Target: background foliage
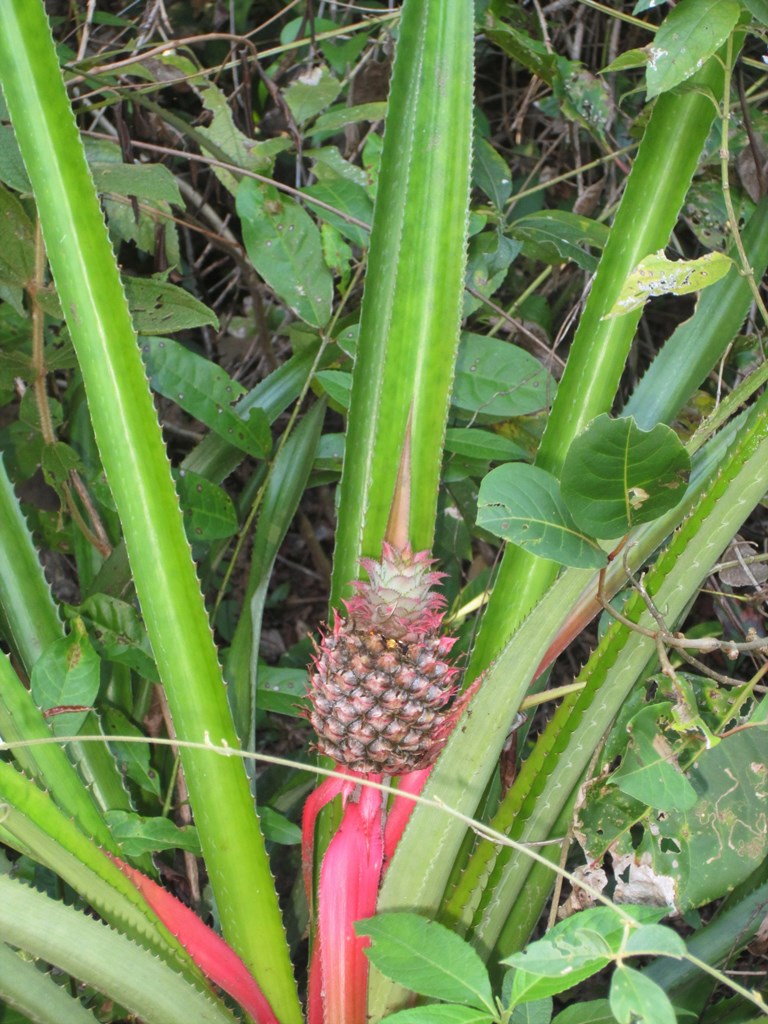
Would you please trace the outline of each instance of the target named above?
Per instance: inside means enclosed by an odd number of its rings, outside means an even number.
[[[398,4],[167,3],[45,5],[99,204],[62,165],[70,213],[40,186],[56,167],[45,142],[72,124],[52,79],[3,76],[8,108],[0,109],[0,635],[0,734],[6,743],[67,736],[66,746],[15,747],[0,764],[2,883],[25,879],[37,892],[7,888],[0,937],[14,977],[24,953],[86,983],[78,1001],[46,973],[2,990],[2,1020],[87,1018],[232,1019],[233,1010],[209,993],[197,968],[90,838],[172,889],[225,934],[285,1020],[301,1019],[287,950],[303,982],[307,905],[301,889],[299,814],[314,781],[310,729],[302,716],[312,635],[344,595],[361,554],[378,555],[408,413],[416,408],[413,538],[438,558],[467,681],[487,672],[468,723],[442,756],[386,877],[379,908],[393,912],[360,926],[372,939],[371,1011],[377,1020],[403,1005],[399,983],[427,1001],[396,1019],[478,1021],[753,1020],[758,996],[701,972],[722,963],[763,986],[766,880],[765,626],[766,369],[760,283],[768,257],[764,51],[768,10],[763,0],[682,0],[678,3],[476,2],[474,122],[458,115],[468,85],[454,78],[457,139],[472,132],[473,156],[460,342],[455,346],[450,280],[462,274],[462,255],[429,219],[439,204],[419,184],[434,140],[400,95],[386,126],[413,160],[382,162],[382,126],[401,17]],[[137,956],[132,986],[89,963],[100,942],[67,903],[92,908],[112,925],[112,965],[147,946],[160,960]],[[84,281],[106,290],[92,323],[115,372],[74,336]],[[368,253],[375,208],[380,224],[402,217],[402,250]],[[461,163],[442,167],[449,223],[465,218]],[[59,961],[40,935],[65,936],[81,928],[82,962]],[[261,766],[211,754],[211,743],[292,762]],[[579,880],[637,910],[617,916],[579,889]],[[448,266],[440,290],[418,295],[423,267]],[[124,286],[104,270],[102,214]],[[597,620],[597,582],[624,618]],[[553,861],[575,873],[551,899]],[[430,799],[483,822],[479,836]],[[41,120],[9,118],[37,95]],[[391,304],[375,289],[394,264]],[[376,402],[385,410],[378,425],[364,419]],[[462,963],[451,980],[435,964]],[[407,330],[388,338],[388,316]]]

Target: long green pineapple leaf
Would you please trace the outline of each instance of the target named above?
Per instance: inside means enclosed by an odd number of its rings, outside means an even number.
[[[227,673],[236,728],[246,749],[255,749],[256,699],[258,650],[264,604],[275,559],[304,492],[313,463],[322,428],[326,403],[318,402],[302,418],[275,458],[266,483],[257,526],[254,533],[251,563],[242,611],[235,631],[227,660]]]
[[[8,1009],[23,1015],[22,1020],[33,1020],[42,1024],[96,1024],[97,1018],[77,1000],[72,998],[65,989],[55,982],[51,976],[39,970],[35,963],[25,959],[4,942],[0,942],[0,1002]]]
[[[16,135],[34,191],[49,260],[83,376],[96,439],[124,532],[139,598],[178,738],[238,746],[218,661],[152,401],[107,232],[60,73],[41,0],[7,0],[0,23],[0,77]],[[300,1021],[300,1010],[274,886],[244,767],[238,758],[223,758],[205,751],[184,750],[182,757],[191,801],[225,937],[255,975],[276,1012],[286,1023]]]
[[[199,977],[199,973],[178,942],[159,921],[157,916],[147,905],[134,886],[93,841],[85,836],[75,824],[52,803],[51,798],[9,764],[0,761],[0,816],[7,844],[30,856],[57,874],[106,920],[162,957],[186,972],[190,978]]]
[[[125,936],[77,911],[7,876],[0,876],[0,938],[36,957],[55,966],[101,991],[149,1024],[234,1024],[235,1017],[203,987],[194,986],[164,962]],[[50,1005],[51,1014],[44,1019],[56,1024],[66,1021],[68,1017],[52,1015],[56,1004],[53,1000]],[[0,997],[4,984],[0,979]]]
[[[407,0],[403,7],[389,102],[354,375],[341,488],[331,603],[337,604],[345,586],[357,577],[360,554],[379,557],[390,508],[407,425],[411,416],[412,493],[409,537],[416,549],[432,546],[444,432],[452,382],[462,304],[472,133],[473,4],[466,2],[446,3],[442,0]]]
[[[667,245],[717,109],[713,100],[723,94],[723,71],[719,57],[714,57],[689,81],[690,88],[660,96],[654,105],[581,318],[541,444],[536,464],[558,476],[571,441],[597,414],[610,410],[641,312],[606,320],[601,319],[612,307],[628,274],[643,258]],[[511,633],[553,580],[558,566],[508,544],[468,668],[470,679],[486,669]]]

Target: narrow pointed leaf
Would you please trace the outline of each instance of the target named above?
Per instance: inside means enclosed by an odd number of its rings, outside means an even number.
[[[113,858],[118,867],[133,883],[172,934],[176,936],[203,973],[241,1004],[260,1024],[279,1024],[277,1019],[258,985],[241,960],[221,938],[198,918],[196,914],[159,885],[117,858]]]
[[[6,876],[0,875],[0,936],[8,942],[49,963],[103,992],[150,1024],[233,1024],[235,1018],[207,992],[194,986],[147,950],[109,927]]]

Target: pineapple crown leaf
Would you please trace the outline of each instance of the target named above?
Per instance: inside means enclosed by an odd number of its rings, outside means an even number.
[[[368,574],[369,580],[352,583],[356,593],[345,605],[350,616],[360,629],[371,629],[396,638],[415,638],[420,635],[434,635],[441,626],[445,598],[432,590],[446,574],[429,570],[434,561],[427,550],[414,553],[409,545],[401,550],[384,541],[381,561],[370,558],[361,559],[361,566]]]

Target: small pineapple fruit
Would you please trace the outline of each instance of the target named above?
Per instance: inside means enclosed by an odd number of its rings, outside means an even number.
[[[439,751],[453,723],[452,710],[447,707],[456,689],[454,681],[459,671],[445,660],[456,639],[439,635],[445,598],[431,590],[444,574],[430,571],[432,561],[427,551],[414,554],[409,547],[399,550],[384,542],[382,560],[364,559],[361,563],[370,579],[354,583],[356,594],[346,605],[347,616],[337,615],[333,628],[316,647],[309,692],[311,707],[309,718],[318,735],[317,750],[353,771],[394,776],[428,766]]]

